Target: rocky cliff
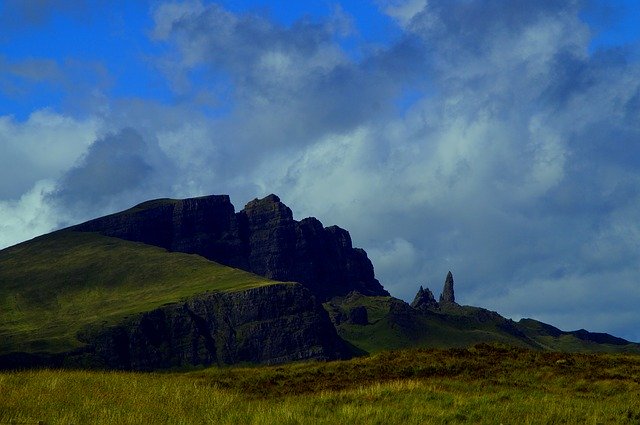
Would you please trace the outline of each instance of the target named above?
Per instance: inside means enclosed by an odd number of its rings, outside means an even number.
[[[185,302],[171,304],[130,317],[117,324],[86,329],[78,337],[86,345],[76,351],[60,354],[43,354],[39,355],[14,353],[7,356],[0,356],[0,368],[9,368],[39,366],[58,367],[82,367],[129,370],[151,370],[192,365],[221,365],[245,362],[271,364],[307,359],[330,360],[350,357],[350,352],[343,340],[339,338],[327,314],[306,289],[298,284],[275,284],[237,292],[203,294]]]
[[[373,267],[364,250],[353,247],[349,232],[336,226],[324,227],[320,221],[314,218],[306,218],[300,221],[294,220],[291,211],[275,194],[249,202],[244,209],[237,213],[226,194],[180,200],[158,200],[146,202],[126,211],[87,222],[71,228],[79,231],[98,232],[105,235],[162,247],[170,251],[194,253],[223,264],[249,271],[275,280],[300,282],[322,301],[355,290],[366,295],[389,295],[375,278]]]

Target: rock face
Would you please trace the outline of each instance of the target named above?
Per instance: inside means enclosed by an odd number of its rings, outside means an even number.
[[[104,235],[159,246],[171,251],[199,254],[211,260],[258,274],[274,280],[300,282],[322,301],[355,290],[366,295],[390,295],[375,278],[373,267],[364,250],[353,247],[349,232],[336,226],[324,227],[316,218],[307,218],[300,221],[294,220],[291,211],[275,194],[249,202],[243,210],[236,214],[227,194],[180,200],[159,200],[146,202],[126,211],[87,222],[71,228],[72,230],[98,232]]]
[[[449,271],[446,277],[442,294],[440,296],[440,304],[455,304],[454,286],[454,282],[453,277],[451,271]]]
[[[329,360],[351,357],[350,352],[343,340],[339,338],[326,312],[300,284],[275,284],[248,290],[228,293],[206,293],[186,302],[171,304],[131,317],[116,325],[86,331],[78,338],[87,345],[74,352],[57,355],[12,357],[0,358],[0,368],[38,365],[133,370],[152,370],[189,365],[220,365],[244,362],[271,364],[306,359]]]
[[[217,195],[178,201],[163,199],[145,202],[123,212],[103,217],[72,227],[71,230],[96,232],[109,236],[161,247],[173,251],[198,254],[221,263],[246,270],[248,266],[248,247],[242,242],[239,220],[227,195]]]
[[[429,288],[424,289],[421,285],[420,288],[411,304],[411,307],[416,309],[421,310],[437,309],[439,306],[433,294]]]

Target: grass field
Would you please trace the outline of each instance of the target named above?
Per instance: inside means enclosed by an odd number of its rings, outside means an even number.
[[[39,351],[60,352],[77,347],[76,333],[88,325],[100,322],[115,322],[128,315],[150,310],[164,304],[178,301],[206,291],[221,291],[240,290],[273,283],[267,279],[239,270],[223,266],[196,255],[168,252],[160,248],[89,233],[65,231],[50,234],[0,252],[0,354],[12,351],[35,352]]]
[[[506,424],[549,423],[640,423],[640,357],[608,354],[591,355],[548,353],[496,346],[481,345],[468,349],[444,350],[403,350],[340,362],[291,364],[286,366],[217,368],[196,371],[147,374],[116,372],[55,371],[49,370],[0,373],[0,423],[84,424],[89,423],[120,424],[159,423],[186,424],[214,423],[287,424],[309,423],[344,424],[502,423]]]

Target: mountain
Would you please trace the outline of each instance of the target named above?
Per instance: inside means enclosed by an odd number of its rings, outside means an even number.
[[[0,251],[0,368],[54,366],[146,370],[197,365],[220,365],[238,363],[278,363],[308,359],[327,360],[404,347],[461,347],[482,342],[495,342],[540,350],[577,351],[640,352],[639,345],[605,334],[591,333],[584,330],[566,332],[529,318],[515,322],[483,308],[459,305],[455,298],[453,273],[449,272],[438,302],[429,288],[420,288],[412,304],[391,297],[375,277],[373,266],[363,250],[353,247],[349,232],[336,226],[325,227],[315,217],[294,221],[291,210],[274,195],[251,201],[238,213],[225,194],[180,200],[162,199],[145,202],[127,210],[60,230]]]
[[[123,212],[100,218],[72,227],[71,231],[96,232],[104,235],[161,247],[172,252],[193,253],[222,264],[248,271],[278,281],[292,281],[301,283],[320,299],[325,300],[337,295],[345,295],[354,290],[366,295],[390,295],[375,278],[373,267],[364,250],[353,247],[349,232],[336,226],[323,227],[320,221],[312,217],[298,221],[294,220],[291,210],[275,195],[253,200],[237,213],[226,194],[181,200],[162,199],[143,203]]]
[[[296,283],[281,283],[210,261],[200,256],[169,252],[161,248],[110,237],[67,229],[0,251],[0,368],[43,366],[93,367],[144,370],[189,365],[231,364],[241,362],[274,363],[305,359],[333,359],[350,357],[350,351],[338,336],[326,313],[306,288]]]

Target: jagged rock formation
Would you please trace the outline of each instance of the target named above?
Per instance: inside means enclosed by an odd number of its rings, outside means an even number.
[[[82,367],[129,370],[151,370],[189,365],[219,365],[246,362],[273,364],[305,359],[330,360],[350,357],[350,351],[338,336],[327,314],[304,287],[297,284],[275,284],[237,292],[203,294],[187,302],[171,304],[131,317],[116,325],[88,330],[78,336],[87,346],[72,352],[59,355],[15,354],[0,357],[0,369],[32,366],[67,367]]]
[[[421,310],[437,309],[439,306],[433,294],[429,288],[424,289],[421,285],[416,295],[412,303],[411,302],[411,307],[416,309]]]
[[[105,235],[162,247],[168,250],[197,254],[220,263],[252,272],[274,280],[300,282],[308,288],[321,300],[346,294],[354,290],[366,295],[390,295],[375,278],[373,267],[364,250],[353,247],[349,232],[336,226],[324,227],[320,221],[312,217],[298,221],[294,220],[291,211],[275,194],[249,202],[243,210],[236,213],[227,195],[215,195],[181,200],[158,200],[146,202],[126,211],[90,221],[70,228],[79,231],[98,232]]]
[[[446,277],[444,285],[443,291],[440,296],[440,301],[439,299],[440,304],[456,304],[455,300],[454,289],[454,282],[452,273],[449,271]]]
[[[453,274],[449,271],[445,279],[444,287],[439,299],[438,303],[433,294],[429,288],[424,289],[421,285],[413,301],[410,306],[415,309],[423,311],[432,310],[437,310],[443,307],[457,306],[458,305],[455,301]]]

